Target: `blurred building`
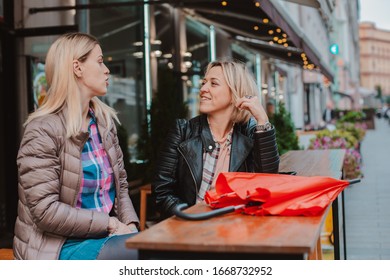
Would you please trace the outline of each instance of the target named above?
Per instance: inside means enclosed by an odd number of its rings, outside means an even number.
[[[367,91],[376,96],[379,93],[385,99],[390,97],[390,30],[384,30],[376,28],[375,23],[365,22],[360,24],[359,29],[360,44],[361,84]]]
[[[332,85],[333,99],[334,107],[341,110],[360,109],[362,106],[362,102],[360,85],[359,44],[359,30],[358,26],[359,12],[359,4],[358,0],[334,0],[335,8],[334,15],[332,19],[332,26],[330,51],[333,57],[332,61],[332,65],[335,75],[335,79]]]

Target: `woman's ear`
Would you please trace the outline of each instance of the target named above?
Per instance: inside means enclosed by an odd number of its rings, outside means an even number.
[[[73,60],[73,71],[75,75],[79,78],[81,78],[82,74],[82,71],[80,63],[78,60]]]

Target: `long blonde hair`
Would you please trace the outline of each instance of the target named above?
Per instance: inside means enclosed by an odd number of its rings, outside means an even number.
[[[217,60],[209,63],[206,69],[206,74],[211,68],[216,67],[221,67],[225,79],[232,95],[233,105],[237,100],[237,99],[248,95],[253,96],[258,96],[259,92],[254,78],[252,73],[251,73],[243,62],[232,60]],[[247,122],[251,115],[247,110],[240,110],[234,106],[233,113],[231,119],[234,123],[238,123]]]
[[[74,33],[68,33],[61,36],[52,44],[48,51],[46,58],[45,71],[48,88],[47,93],[42,105],[34,112],[30,114],[24,125],[39,117],[59,112],[64,111],[67,123],[66,130],[66,137],[76,136],[81,131],[82,123],[82,113],[80,93],[77,84],[77,78],[73,71],[73,61],[77,60],[81,62],[85,61],[95,46],[99,44],[98,40],[94,36],[83,33],[76,32]],[[105,104],[96,97],[92,97],[90,105],[94,111],[97,118],[103,120],[108,126],[113,125],[112,118],[119,122],[114,109]]]

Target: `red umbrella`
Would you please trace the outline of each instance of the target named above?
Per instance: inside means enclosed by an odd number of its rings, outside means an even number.
[[[218,214],[236,211],[252,215],[271,215],[294,216],[302,215],[309,216],[320,215],[338,195],[343,190],[350,184],[361,181],[359,179],[347,181],[323,176],[316,176],[310,177],[275,174],[236,172],[226,172],[220,174],[216,182],[216,186],[214,190],[206,192],[205,200],[211,208],[220,208]],[[186,205],[181,205],[175,215],[181,216],[180,211]],[[201,215],[195,218],[183,217],[189,219],[201,219]],[[216,216],[211,213],[208,213],[207,217]]]

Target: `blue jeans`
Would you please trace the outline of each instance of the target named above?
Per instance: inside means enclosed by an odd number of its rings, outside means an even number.
[[[116,235],[108,237],[97,239],[75,239],[69,238],[64,244],[61,250],[59,258],[61,260],[130,260],[134,260],[138,259],[138,250],[134,249],[130,249],[126,248],[125,240],[138,233],[132,233],[130,234],[120,235]]]
[[[130,237],[138,233],[130,233],[132,234],[118,235],[114,236],[108,239],[103,246],[100,251],[96,259],[99,260],[138,260],[138,249],[132,249],[126,248],[125,241]]]

